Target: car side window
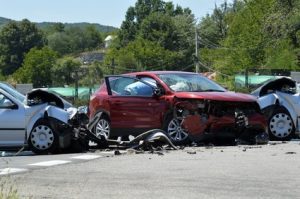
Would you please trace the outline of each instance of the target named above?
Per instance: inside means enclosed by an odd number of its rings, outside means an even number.
[[[112,93],[112,95],[123,96],[149,96],[149,97],[153,96],[153,88],[150,86],[134,78],[126,77],[116,77],[114,78],[110,78],[109,83],[110,81],[110,86]]]

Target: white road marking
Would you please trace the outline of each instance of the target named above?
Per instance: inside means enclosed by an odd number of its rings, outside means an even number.
[[[48,161],[40,162],[32,164],[28,164],[31,166],[45,166],[43,167],[52,166],[59,165],[69,163],[72,161],[57,160],[51,160],[53,161]]]
[[[77,156],[71,157],[71,159],[75,159],[88,160],[96,159],[101,157],[103,156],[97,155],[79,155],[81,156]]]
[[[8,175],[9,174],[22,172],[27,171],[27,169],[17,168],[3,168],[5,169],[0,169],[0,175]]]

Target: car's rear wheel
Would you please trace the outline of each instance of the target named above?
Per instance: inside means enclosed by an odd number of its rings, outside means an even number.
[[[270,116],[268,124],[269,135],[271,140],[287,140],[291,139],[294,135],[295,131],[294,125],[291,117],[288,111],[283,107],[278,107],[280,108],[276,108],[271,116]]]
[[[109,117],[103,116],[102,116],[97,123],[95,127],[95,135],[100,138],[103,137],[106,139],[110,138],[110,130],[111,132],[110,122],[108,118]]]
[[[44,120],[39,120],[34,126],[30,134],[29,141],[29,145],[32,151],[37,154],[42,154],[55,153],[58,148],[58,136],[56,132],[51,128],[48,122]]]
[[[189,141],[189,135],[187,131],[182,128],[181,124],[182,120],[169,116],[165,122],[163,130],[165,131],[167,135],[170,139],[175,145],[187,144]]]

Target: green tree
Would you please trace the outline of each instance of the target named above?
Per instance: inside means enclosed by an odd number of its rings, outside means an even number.
[[[154,13],[158,13],[170,16],[173,16],[185,14],[191,14],[191,10],[187,8],[183,9],[183,8],[177,5],[175,9],[174,6],[172,2],[165,2],[161,0],[137,0],[137,1],[134,7],[129,7],[126,13],[126,15],[125,19],[122,23],[120,30],[118,34],[121,48],[122,47],[126,46],[128,43],[135,40],[141,27],[141,24],[144,23],[144,20]],[[163,15],[158,15],[161,16]]]
[[[190,69],[193,63],[194,43],[194,30],[195,20],[189,8],[183,8],[180,6],[174,6],[172,2],[165,2],[161,0],[137,0],[135,6],[128,8],[125,19],[123,22],[116,41],[110,50],[105,60],[107,66],[111,63],[111,60],[115,60],[116,64],[126,68],[129,71],[145,69],[150,70],[154,70],[155,68],[163,70],[165,69],[174,70]],[[164,57],[154,52],[159,52],[166,57]],[[149,55],[148,61],[144,55]],[[157,59],[152,56],[156,55]]]
[[[86,85],[92,88],[98,87],[103,79],[104,75],[111,74],[107,67],[104,67],[102,63],[95,61],[90,65],[85,68],[85,74],[82,79],[81,77],[80,84],[82,85]]]
[[[115,49],[111,49],[107,55],[104,64],[107,66],[111,67],[111,60],[114,59],[117,64],[115,68],[115,73],[122,73],[135,71],[150,70],[172,70],[177,63],[176,63],[180,56],[177,52],[172,52],[174,51],[167,50],[162,47],[156,42],[151,41],[140,38],[128,44],[125,48],[121,48],[120,50]]]
[[[89,25],[91,26],[87,26],[84,31],[85,35],[86,45],[86,49],[90,50],[95,49],[102,47],[103,41],[103,40],[102,36],[100,32],[96,30],[95,26]]]
[[[177,42],[176,40],[177,45],[176,49],[175,49],[179,57],[180,54],[180,56],[176,61],[176,67],[174,67],[174,71],[176,69],[182,70],[183,69],[188,70],[190,71],[194,69],[194,61],[192,58],[195,53],[195,20],[193,15],[189,14],[181,14],[183,15],[178,15],[173,17],[172,19],[177,33]]]
[[[22,67],[17,70],[13,75],[16,80],[21,83],[32,83],[34,87],[47,87],[52,85],[52,69],[56,62],[57,58],[57,53],[53,51],[50,48],[46,47],[41,48],[43,49],[33,48],[26,54]]]
[[[103,41],[101,33],[93,26],[87,26],[87,27],[83,29],[78,27],[72,27],[68,28],[61,32],[61,31],[54,32],[53,34],[48,35],[47,40],[48,38],[48,44],[51,49],[58,52],[61,55],[66,55],[66,54],[82,52],[87,50],[91,50],[96,49],[102,47],[103,43]]]
[[[166,49],[171,50],[177,50],[179,46],[178,45],[178,33],[176,29],[175,25],[172,19],[173,18],[168,15],[167,15],[160,13],[153,13],[146,18],[141,25],[138,33],[141,38],[154,42],[156,42]]]
[[[70,57],[66,57],[58,61],[57,62],[52,68],[52,81],[54,86],[72,85],[75,81],[75,79],[73,75],[74,71],[78,69],[81,65],[82,64],[78,61]]]
[[[41,31],[37,28],[35,24],[25,19],[20,22],[11,21],[1,29],[0,36],[0,69],[4,75],[9,75],[15,72],[22,64],[25,55],[31,48],[36,47],[40,48],[45,44],[45,40]]]
[[[120,46],[126,46],[129,42],[134,40],[136,36],[137,28],[137,24],[135,21],[135,8],[133,7],[129,7],[126,13],[125,17],[125,21],[122,22],[121,27],[119,31],[118,35]]]
[[[48,46],[53,50],[57,52],[61,55],[63,55],[67,54],[72,53],[73,49],[71,47],[71,41],[69,36],[64,32],[55,32],[47,37],[48,42]]]

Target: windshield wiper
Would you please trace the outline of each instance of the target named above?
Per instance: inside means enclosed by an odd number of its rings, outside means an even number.
[[[205,90],[201,90],[201,92],[225,92],[223,90],[211,89],[207,89]]]

